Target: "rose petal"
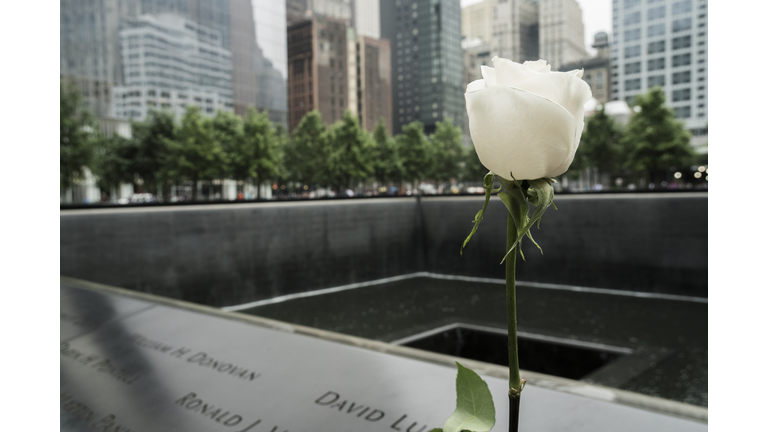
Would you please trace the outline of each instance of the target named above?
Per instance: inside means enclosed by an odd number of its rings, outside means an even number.
[[[579,69],[575,70],[572,70],[565,73],[573,74],[579,78],[582,78],[584,73],[584,69]]]
[[[483,65],[481,67],[481,73],[486,82],[487,86],[497,85],[496,84],[496,73],[494,69],[490,67]]]
[[[510,180],[514,177],[519,180],[552,177],[562,174],[570,164],[564,167],[564,161],[572,157],[573,142],[576,130],[576,119],[560,105],[535,94],[515,88],[500,86],[495,86],[465,94],[469,122],[470,134],[481,163],[496,174]]]
[[[466,93],[474,92],[475,91],[480,90],[487,87],[485,79],[479,79],[474,81],[473,81],[467,85]]]
[[[548,65],[546,60],[540,59],[536,61],[526,61],[522,64],[538,72],[542,73],[551,72],[551,65]]]
[[[563,106],[568,111],[576,118],[583,118],[584,112],[584,105],[592,96],[589,86],[586,82],[570,73],[558,72],[553,72],[546,74],[539,74],[518,83],[514,87],[531,92],[544,97]]]
[[[542,74],[522,64],[513,62],[511,60],[495,57],[492,60],[494,65],[496,76],[496,85],[513,86],[526,79],[537,76],[541,76]]]

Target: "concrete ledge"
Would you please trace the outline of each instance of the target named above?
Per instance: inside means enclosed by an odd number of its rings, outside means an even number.
[[[301,334],[365,349],[450,367],[454,367],[457,360],[481,374],[504,379],[509,379],[508,369],[497,365],[435,353],[337,333],[234,312],[227,312],[216,308],[110,286],[66,277],[60,277],[61,284],[101,292],[105,292],[131,298],[242,322],[290,333]],[[708,422],[708,409],[701,407],[640,394],[527,371],[521,371],[530,385],[588,398],[615,403],[704,423]]]

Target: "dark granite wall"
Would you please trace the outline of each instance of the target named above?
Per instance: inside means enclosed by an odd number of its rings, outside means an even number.
[[[471,221],[482,205],[482,197],[439,198],[429,197],[418,200],[414,198],[103,210],[62,211],[60,219],[60,274],[68,276],[215,306],[232,305],[265,298],[422,271],[503,279],[504,267],[498,264],[504,253],[505,210],[499,199],[493,197],[484,221],[461,258],[459,248],[472,226]],[[518,280],[701,296],[707,297],[707,194],[701,194],[556,196],[559,210],[549,209],[543,219],[541,230],[533,229],[534,237],[544,250],[543,256],[526,239],[524,246],[527,262],[518,259]]]

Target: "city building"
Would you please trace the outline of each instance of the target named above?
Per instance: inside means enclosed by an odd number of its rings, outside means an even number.
[[[611,46],[611,100],[624,100],[632,105],[637,95],[647,93],[650,88],[658,86],[664,89],[668,106],[674,109],[676,117],[683,121],[692,135],[692,145],[697,146],[707,143],[708,78],[707,67],[708,15],[707,0],[613,0],[613,42]]]
[[[594,44],[591,46],[597,50],[597,56],[562,65],[559,71],[567,71],[579,69],[584,69],[583,79],[590,85],[593,97],[601,104],[605,104],[611,100],[610,73],[611,73],[609,53],[610,46],[607,33],[600,32],[595,35]]]
[[[135,90],[125,91],[130,73],[135,73],[136,63],[157,64],[156,60],[128,58],[123,51],[135,44],[123,42],[120,34],[136,25],[137,20],[147,26],[148,21],[171,15],[185,19],[189,23],[216,34],[220,37],[218,49],[229,51],[230,59],[230,99],[218,105],[210,94],[211,82],[189,89],[203,99],[211,99],[214,107],[225,106],[228,102],[233,110],[241,115],[249,107],[267,110],[272,121],[287,124],[287,97],[286,92],[287,66],[285,34],[285,3],[268,0],[87,0],[60,0],[60,78],[76,83],[79,87],[85,104],[97,117],[116,117],[118,107],[123,110],[123,95],[131,93],[129,104],[137,102]],[[115,88],[120,88],[120,100],[115,100]],[[126,71],[125,60],[131,60],[130,71]],[[166,24],[154,24],[159,28]],[[178,96],[170,93],[171,99]],[[142,98],[148,95],[142,91]]]
[[[390,42],[385,39],[380,39],[359,35],[356,46],[358,59],[358,80],[359,86],[357,90],[358,115],[360,119],[362,127],[369,131],[373,131],[380,118],[383,120],[389,135],[393,133],[392,114],[392,90],[391,51]]]
[[[388,0],[352,0],[352,10],[351,14],[352,18],[352,25],[358,36],[365,36],[376,39],[381,39],[380,22],[380,1],[390,1]]]
[[[232,57],[230,51],[223,48],[221,32],[199,25],[177,15],[160,14],[123,19],[123,28],[120,32],[122,62],[124,73],[124,84],[113,88],[113,113],[116,118],[143,120],[151,110],[171,110],[180,116],[188,105],[199,105],[205,115],[213,116],[218,110],[233,111],[232,94]]]
[[[483,0],[478,3],[467,6],[461,9],[462,37],[469,39],[480,39],[486,43],[490,43],[492,39],[494,12],[498,0]]]
[[[285,0],[287,23],[289,27],[314,17],[320,17],[331,18],[343,21],[350,26],[352,22],[352,0]]]
[[[589,57],[584,46],[584,28],[581,9],[576,0],[539,0],[539,57],[548,61],[553,70],[559,70],[562,65],[582,60]]]
[[[289,127],[292,131],[307,113],[313,110],[319,111],[325,124],[329,125],[343,118],[346,109],[358,117],[362,127],[372,131],[380,117],[384,119],[388,132],[392,134],[391,73],[391,58],[389,41],[356,35],[354,30],[343,20],[318,16],[292,25],[288,28],[289,110]]]
[[[530,60],[539,60],[540,56],[540,40],[539,5],[537,0],[506,0],[500,1],[495,5],[495,11],[492,23],[491,45],[493,55],[521,63]],[[549,58],[544,58],[549,61]]]
[[[314,17],[288,27],[288,62],[289,130],[295,129],[305,114],[313,110],[319,111],[325,123],[330,124],[343,118],[344,111],[349,109],[353,114],[357,114],[356,62],[357,56],[356,42],[353,31],[345,21],[331,18]]]
[[[435,131],[436,122],[451,119],[454,124],[464,128],[464,109],[463,65],[461,47],[461,13],[459,0],[392,0],[380,2],[381,36],[391,43],[393,126],[394,134],[400,133],[403,126],[413,121],[423,122],[427,134]]]

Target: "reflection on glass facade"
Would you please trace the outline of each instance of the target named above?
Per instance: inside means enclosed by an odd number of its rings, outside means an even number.
[[[285,15],[285,2],[269,0],[60,0],[60,76],[76,83],[81,89],[84,102],[97,116],[142,119],[150,109],[171,109],[176,111],[188,104],[199,105],[210,115],[219,109],[234,111],[241,115],[249,107],[266,110],[273,121],[287,125],[287,65]],[[143,39],[150,36],[158,39]]]
[[[462,78],[463,62],[461,47],[461,12],[459,2],[454,0],[393,0],[380,2],[381,30],[382,38],[390,40],[392,57],[392,95],[394,132],[398,134],[403,126],[415,120],[422,121],[428,134],[433,132],[437,121],[452,119],[454,124],[464,127],[464,102]]]

